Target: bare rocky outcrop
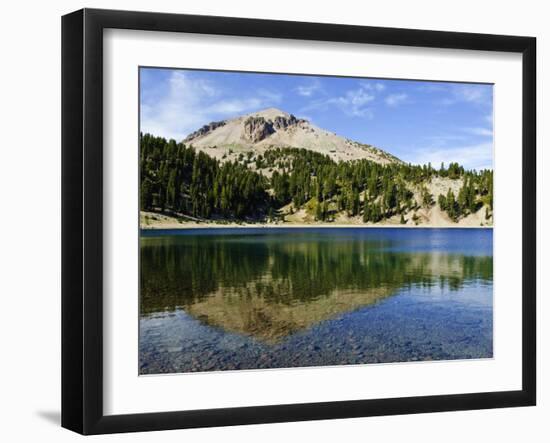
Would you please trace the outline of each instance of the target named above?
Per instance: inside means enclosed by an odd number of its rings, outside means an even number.
[[[286,129],[290,127],[299,125],[300,123],[304,123],[307,121],[303,119],[297,119],[294,115],[290,114],[291,115],[287,117],[283,115],[277,116],[273,121],[273,127],[277,130]]]
[[[254,143],[261,141],[277,131],[283,131],[291,128],[297,126],[302,123],[306,123],[306,120],[296,118],[293,114],[287,115],[278,115],[273,120],[264,118],[263,116],[249,116],[244,122],[244,137]]]
[[[196,131],[188,135],[184,140],[184,142],[188,142],[207,134],[211,132],[220,127],[224,126],[226,123],[225,119],[224,121],[218,121],[212,122],[203,126]]]
[[[244,137],[254,143],[256,143],[263,140],[270,135],[275,132],[273,125],[271,121],[259,116],[252,116],[247,118],[244,122]]]

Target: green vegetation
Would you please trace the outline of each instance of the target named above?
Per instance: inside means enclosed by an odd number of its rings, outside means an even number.
[[[484,219],[489,220],[489,210],[492,211],[493,207],[493,171],[483,171],[481,175],[470,172],[464,172],[464,182],[456,198],[451,188],[446,195],[440,195],[438,198],[438,203],[441,209],[447,212],[449,216],[452,220],[456,221],[462,216],[477,212],[485,202],[487,205]]]
[[[141,209],[181,213],[201,218],[208,219],[215,215],[226,217],[241,218],[255,214],[257,209],[265,210],[268,206],[267,181],[261,174],[257,174],[238,162],[229,162],[221,163],[202,152],[197,152],[192,148],[171,140],[144,135],[141,139],[140,163],[141,167]]]
[[[421,166],[394,162],[384,166],[368,160],[333,161],[329,156],[305,149],[291,148],[275,148],[256,156],[251,152],[243,154],[233,161],[222,162],[191,146],[147,134],[140,136],[140,202],[142,210],[181,214],[200,219],[222,219],[276,221],[285,216],[280,209],[290,204],[289,213],[303,207],[310,211],[317,221],[332,222],[337,214],[344,213],[351,217],[361,217],[363,221],[375,223],[396,215],[400,217],[400,223],[406,223],[404,213],[437,205],[455,221],[486,206],[485,219],[492,216],[493,171],[467,171],[456,162],[435,170],[430,164]],[[435,176],[462,180],[463,184],[457,196],[449,189],[446,195],[433,196],[427,186]],[[419,221],[415,212],[414,223]]]

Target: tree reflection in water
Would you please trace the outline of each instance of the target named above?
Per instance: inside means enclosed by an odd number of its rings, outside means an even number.
[[[446,286],[452,291],[458,291],[467,283],[491,283],[493,272],[491,255],[469,255],[461,252],[440,250],[434,251],[400,248],[400,242],[391,236],[359,236],[297,231],[283,235],[267,233],[263,235],[185,235],[146,237],[141,239],[140,285],[141,289],[140,311],[143,318],[180,309],[207,325],[217,327],[229,332],[248,335],[262,341],[274,343],[298,331],[305,329],[341,314],[374,304],[395,294],[398,290],[416,287]]]

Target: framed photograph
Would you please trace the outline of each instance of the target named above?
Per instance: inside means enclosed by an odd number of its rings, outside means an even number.
[[[536,321],[535,38],[233,18],[83,9],[63,17],[62,24],[62,311],[62,426],[83,434],[93,434],[536,405]]]

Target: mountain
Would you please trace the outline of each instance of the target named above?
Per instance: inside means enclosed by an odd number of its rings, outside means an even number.
[[[378,148],[341,137],[275,108],[270,108],[259,112],[208,124],[192,133],[180,143],[150,134],[140,134],[140,203],[142,227],[167,227],[166,223],[178,227],[182,224],[217,223],[291,225],[331,225],[493,226],[493,170],[467,170],[454,161],[435,169],[430,165],[409,164]]]
[[[252,152],[260,155],[272,148],[284,148],[288,147],[303,148],[329,156],[334,161],[364,159],[381,164],[402,163],[398,158],[376,147],[350,140],[318,127],[305,119],[298,118],[293,115],[275,108],[269,108],[261,111],[226,120],[209,123],[191,134],[184,140],[184,144],[190,144],[196,149],[204,151],[212,157],[223,160],[233,160],[241,154]]]

